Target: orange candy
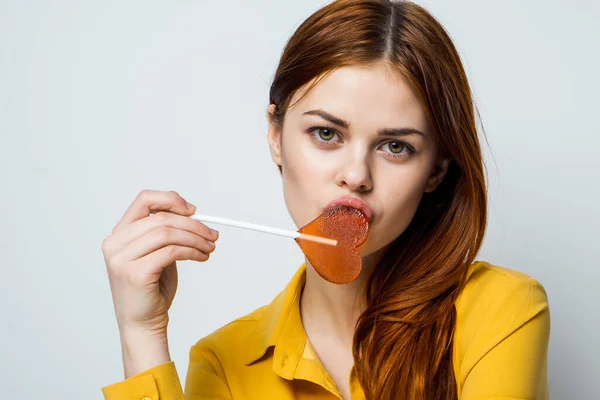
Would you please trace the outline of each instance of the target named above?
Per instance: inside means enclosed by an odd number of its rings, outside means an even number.
[[[338,284],[346,284],[351,282],[359,276],[362,268],[362,258],[357,248],[367,240],[369,224],[365,216],[360,210],[344,205],[339,205],[327,209],[317,218],[298,230],[299,232],[338,240],[337,247],[297,238],[295,239],[310,262],[320,276],[330,282]]]

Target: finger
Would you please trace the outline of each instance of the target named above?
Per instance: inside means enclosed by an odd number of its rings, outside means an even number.
[[[194,260],[200,262],[208,261],[210,255],[195,248],[173,245],[168,245],[137,260],[133,264],[133,269],[141,274],[148,275],[153,275],[159,277],[163,270],[174,262],[180,260]]]
[[[133,240],[129,245],[125,246],[117,256],[120,260],[129,261],[136,260],[166,246],[173,245],[195,248],[203,252],[207,253],[211,252],[215,249],[215,245],[208,243],[207,239],[194,233],[166,226],[161,226],[146,234]]]
[[[116,253],[136,239],[161,226],[170,227],[194,233],[209,240],[216,241],[219,236],[218,231],[211,229],[203,223],[194,219],[169,212],[161,212],[157,213],[136,221],[122,229],[121,231],[115,233],[108,238],[108,241],[115,246],[109,245],[112,249],[111,253]]]
[[[152,211],[170,211],[179,214],[188,216],[194,214],[196,207],[188,203],[176,191],[166,191],[142,190],[126,211],[121,219],[113,229],[113,233],[122,230],[126,226],[142,218],[148,217]]]

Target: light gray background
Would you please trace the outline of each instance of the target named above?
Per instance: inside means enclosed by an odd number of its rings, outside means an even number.
[[[280,177],[268,154],[265,113],[271,79],[284,44],[301,22],[326,2],[314,0],[196,1],[0,1],[0,226],[1,274],[0,377],[2,399],[101,399],[100,387],[123,379],[119,340],[100,244],[141,189],[176,190],[205,213],[286,228],[295,228],[283,201]],[[493,156],[486,145],[490,182],[490,223],[481,258],[532,275],[544,285],[550,298],[552,321],[549,368],[552,399],[597,399],[600,387],[598,238],[598,168],[599,46],[598,1],[420,1],[447,27],[462,55],[481,113]],[[188,349],[195,341],[231,320],[269,302],[283,288],[304,258],[294,240],[216,225],[222,235],[209,263],[181,262],[180,288],[171,312],[170,350],[183,380],[188,364]]]

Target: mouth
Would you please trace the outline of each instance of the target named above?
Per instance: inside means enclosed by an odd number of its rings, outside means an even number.
[[[373,216],[373,212],[369,206],[366,202],[358,198],[349,196],[342,196],[330,202],[325,208],[328,209],[335,206],[339,205],[343,205],[351,207],[357,209],[363,213],[370,224]]]

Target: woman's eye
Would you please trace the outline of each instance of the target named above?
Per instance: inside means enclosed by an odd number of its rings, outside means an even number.
[[[390,154],[395,158],[408,157],[416,151],[408,144],[403,142],[393,141],[391,142],[385,143],[390,150]]]
[[[403,143],[399,142],[388,142],[388,147],[394,155],[395,154],[401,154],[402,152],[402,150],[407,149],[407,145]]]
[[[332,143],[334,138],[337,133],[334,129],[329,128],[325,127],[314,127],[307,130],[310,135],[311,139],[315,140],[316,142],[324,144],[328,144]]]
[[[328,128],[317,128],[319,138],[325,141],[330,141],[335,136],[335,132],[332,130]]]

